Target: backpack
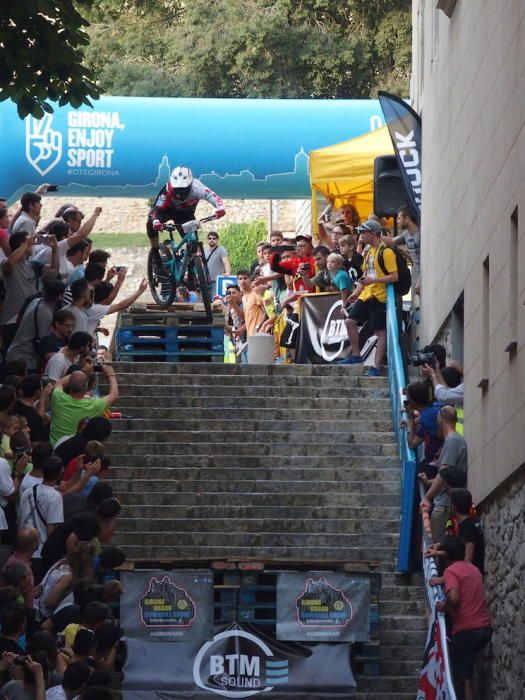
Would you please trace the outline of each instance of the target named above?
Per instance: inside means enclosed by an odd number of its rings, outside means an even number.
[[[397,265],[398,275],[398,281],[393,284],[396,295],[403,296],[408,293],[411,287],[411,273],[406,258],[395,248],[390,248],[395,256]],[[382,245],[379,249],[378,254],[378,263],[382,271],[385,275],[389,274],[384,263],[384,251],[386,246]]]

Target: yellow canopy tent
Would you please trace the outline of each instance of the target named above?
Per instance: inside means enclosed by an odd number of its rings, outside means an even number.
[[[310,179],[312,190],[312,219],[315,229],[318,216],[317,209],[317,193],[320,193],[337,208],[350,202],[356,207],[363,221],[373,210],[373,181],[374,159],[379,156],[394,154],[393,148],[387,127],[386,126],[354,139],[310,152]]]

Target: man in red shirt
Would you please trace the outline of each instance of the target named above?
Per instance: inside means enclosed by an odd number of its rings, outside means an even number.
[[[308,234],[299,234],[296,238],[296,255],[286,260],[281,259],[281,251],[273,251],[270,256],[270,266],[273,272],[294,276],[293,285],[295,291],[309,291],[304,282],[302,275],[300,274],[301,270],[305,271],[307,277],[310,278],[315,275],[315,261],[312,254],[312,236]]]
[[[438,602],[436,607],[439,612],[448,612],[452,623],[452,632],[450,642],[450,654],[453,668],[455,688],[458,700],[475,700],[472,679],[476,654],[489,642],[491,634],[490,616],[486,602],[481,573],[477,567],[465,560],[465,544],[458,536],[445,537],[442,547],[449,562],[444,573],[444,586],[446,597],[444,601]]]

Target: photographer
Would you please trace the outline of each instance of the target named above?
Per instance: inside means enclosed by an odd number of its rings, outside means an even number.
[[[311,279],[308,275],[308,271],[306,267],[301,267],[299,271],[301,275],[306,288],[310,291],[315,291],[316,287],[321,292],[334,291],[333,281],[327,268],[327,261],[330,251],[325,245],[320,245],[312,250],[317,272]]]
[[[406,389],[406,398],[405,406],[408,416],[406,427],[408,444],[410,448],[414,449],[424,443],[424,461],[427,466],[427,477],[432,478],[437,474],[437,460],[443,441],[438,433],[438,414],[443,404],[430,401],[428,386],[422,382],[417,382],[408,385]]]
[[[52,387],[50,383],[44,386],[40,375],[36,374],[30,374],[23,380],[19,390],[19,396],[15,405],[15,411],[16,415],[25,417],[30,431],[30,438],[33,446],[40,442],[47,442],[49,439],[49,421],[47,414],[48,402]]]
[[[28,371],[33,372],[37,370],[40,358],[39,347],[39,340],[49,333],[55,311],[61,304],[66,287],[64,282],[51,278],[43,280],[44,297],[33,298],[21,311],[17,325],[17,329],[6,356],[6,361],[9,362],[14,359],[22,359],[26,362]]]
[[[78,362],[78,359],[87,356],[91,352],[92,338],[87,332],[76,331],[70,337],[66,346],[53,355],[45,367],[45,373],[51,382],[56,382],[64,377],[72,364]]]
[[[462,367],[454,361],[450,361],[449,366],[440,369],[438,361],[436,361],[433,368],[430,364],[424,364],[421,369],[421,374],[432,382],[435,399],[443,403],[449,403],[461,407],[463,406],[464,394],[464,385],[462,377]]]
[[[304,281],[304,277],[312,278],[315,274],[315,261],[312,254],[313,250],[312,241],[312,237],[308,234],[299,234],[296,238],[296,256],[286,260],[282,259],[281,254],[287,250],[291,250],[291,246],[277,246],[273,248],[270,257],[270,266],[273,271],[280,274],[293,276],[293,287],[296,292],[307,291],[308,288]]]

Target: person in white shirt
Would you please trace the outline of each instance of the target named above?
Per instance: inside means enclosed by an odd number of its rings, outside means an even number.
[[[62,495],[56,489],[56,484],[60,481],[63,470],[62,460],[57,457],[50,457],[42,464],[43,484],[36,484],[25,492],[21,500],[20,529],[30,527],[37,529],[41,544],[34,554],[34,558],[40,558],[42,546],[46,541],[48,536],[56,526],[64,521]]]
[[[0,531],[2,534],[2,543],[7,544],[12,544],[6,531],[8,530],[11,524],[16,532],[16,525],[10,523],[8,524],[4,510],[9,503],[15,500],[18,494],[21,482],[24,475],[23,470],[29,461],[27,455],[22,455],[15,463],[13,473],[9,463],[4,458],[0,458]]]
[[[65,377],[70,366],[75,363],[81,358],[86,357],[91,352],[92,342],[92,337],[88,333],[81,331],[76,331],[69,338],[67,345],[53,355],[52,355],[45,368],[45,373],[48,377],[50,381],[55,382],[64,377]]]

